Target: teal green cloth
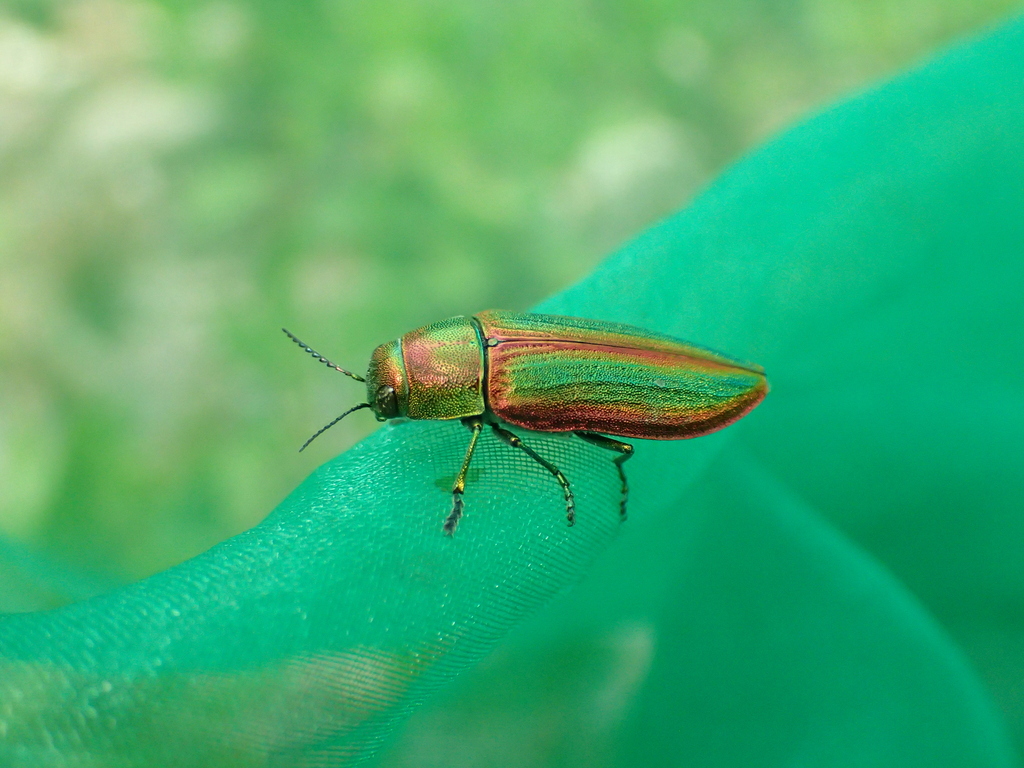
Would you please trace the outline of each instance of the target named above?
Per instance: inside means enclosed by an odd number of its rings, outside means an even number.
[[[13,766],[334,766],[374,757],[388,765],[854,766],[1018,766],[1024,735],[1024,219],[1024,24],[1016,22],[797,126],[732,168],[688,209],[645,234],[541,310],[634,323],[765,364],[774,390],[762,407],[734,428],[700,440],[636,444],[629,522],[617,522],[617,478],[607,452],[571,438],[529,434],[530,445],[560,466],[578,491],[578,525],[566,528],[559,488],[543,470],[491,438],[483,441],[466,490],[466,516],[453,540],[439,534],[468,434],[457,423],[392,424],[312,474],[259,526],[168,572],[51,612],[4,616],[0,622],[0,765]]]

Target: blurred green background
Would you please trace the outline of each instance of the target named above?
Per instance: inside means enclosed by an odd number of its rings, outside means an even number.
[[[301,456],[295,450],[312,431],[360,397],[360,388],[305,359],[278,331],[283,324],[339,363],[361,371],[373,346],[433,319],[490,307],[524,308],[589,271],[602,256],[658,218],[683,206],[702,184],[751,145],[823,102],[920,57],[934,47],[1007,14],[1009,0],[898,0],[517,2],[133,2],[125,0],[7,0],[0,16],[0,532],[43,552],[116,579],[141,577],[182,560],[259,521],[311,469],[377,427],[371,418],[351,417]]]

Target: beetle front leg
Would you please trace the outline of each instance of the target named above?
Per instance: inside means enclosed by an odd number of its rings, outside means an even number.
[[[626,509],[628,498],[628,482],[622,465],[635,453],[632,445],[618,441],[600,434],[587,432],[574,432],[577,436],[590,443],[606,449],[615,451],[621,454],[613,462],[617,468],[621,483],[620,520],[625,520],[627,516]]]
[[[491,426],[497,436],[511,446],[521,450],[551,473],[563,488],[566,504],[568,526],[575,525],[575,500],[569,482],[558,468],[543,458],[533,450],[523,443],[519,437],[510,431],[492,422]]]
[[[449,536],[453,536],[462,515],[463,505],[462,498],[464,491],[467,474],[476,445],[483,426],[481,418],[464,418],[463,423],[471,430],[472,436],[460,470],[453,485],[453,508],[445,522],[443,528],[444,533]]]

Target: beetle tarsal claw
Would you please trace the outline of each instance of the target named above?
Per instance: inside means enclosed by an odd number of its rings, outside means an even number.
[[[457,490],[453,492],[453,507],[443,526],[444,535],[452,536],[457,528],[460,519],[462,515],[463,505],[462,492]]]

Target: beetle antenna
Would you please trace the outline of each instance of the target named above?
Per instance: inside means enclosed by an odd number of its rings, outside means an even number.
[[[357,381],[365,383],[365,379],[362,377],[338,366],[311,348],[286,329],[282,327],[282,331],[300,347],[316,359],[331,368],[348,376]]]
[[[342,414],[323,427],[308,439],[298,451],[301,452],[312,442],[323,433],[343,419],[344,417],[357,410],[371,407],[369,403],[360,403]]]

